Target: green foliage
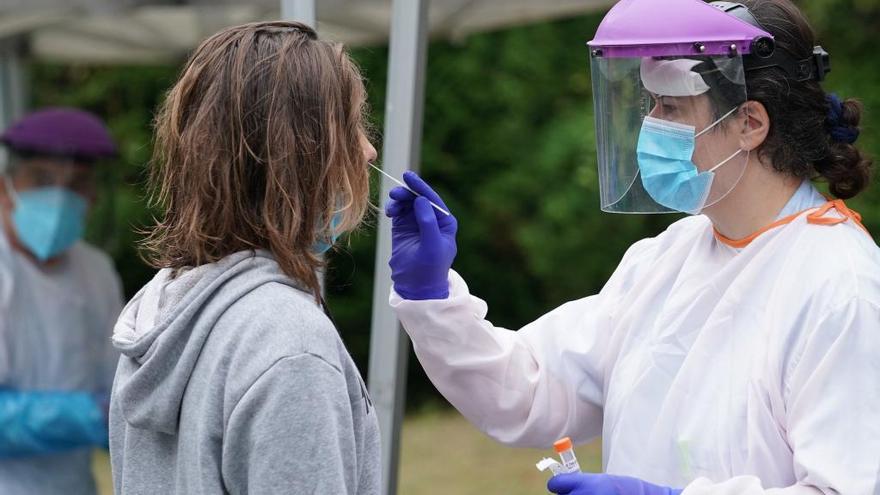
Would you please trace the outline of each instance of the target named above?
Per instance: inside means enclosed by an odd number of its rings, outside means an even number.
[[[812,0],[802,5],[817,32],[818,41],[832,56],[832,71],[824,85],[829,92],[835,92],[841,97],[857,97],[865,104],[858,146],[875,157],[880,157],[880,136],[877,131],[880,124],[880,85],[880,55],[877,51],[877,44],[880,39],[880,0]],[[847,202],[849,206],[862,214],[864,224],[874,235],[876,240],[880,234],[880,189],[876,184],[876,169],[880,164],[875,163],[875,184],[864,193]]]
[[[461,43],[432,42],[429,49],[421,168],[425,177],[436,187],[460,221],[459,254],[454,267],[466,277],[473,293],[489,302],[490,317],[496,324],[517,328],[567,300],[597,292],[617,264],[626,248],[639,238],[657,234],[678,216],[609,215],[599,211],[589,63],[584,42],[592,37],[601,15],[593,15],[472,36]],[[122,156],[106,179],[106,195],[90,228],[90,237],[110,251],[122,273],[129,295],[146,282],[151,272],[137,259],[133,227],[147,224],[152,213],[144,206],[143,179],[150,152],[150,120],[157,103],[174,78],[176,69],[163,67],[87,68],[37,65],[32,69],[34,105],[62,104],[80,106],[104,115],[122,146]],[[820,43],[831,53],[834,69],[825,87],[842,95],[860,97],[867,106],[860,146],[878,156],[877,111],[880,106],[880,60],[875,47],[880,26],[880,3],[875,0],[815,0],[802,4],[818,30]],[[333,256],[328,282],[328,296],[342,333],[362,370],[366,372],[375,257],[375,218]],[[376,130],[382,130],[388,50],[379,47],[353,51],[366,76]],[[849,204],[865,215],[865,224],[874,232],[880,232],[880,191],[876,187]],[[433,391],[414,359],[410,359],[410,403],[422,403]],[[374,186],[374,203],[380,202]]]

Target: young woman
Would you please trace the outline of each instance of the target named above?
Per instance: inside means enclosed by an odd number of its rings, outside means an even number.
[[[317,271],[322,265],[321,255],[341,233],[357,227],[368,205],[368,163],[377,157],[364,132],[364,90],[359,72],[340,45],[318,40],[313,30],[299,23],[267,22],[227,28],[202,43],[193,54],[157,116],[155,158],[149,179],[163,212],[145,242],[148,260],[161,271],[128,304],[115,328],[114,343],[122,353],[111,398],[110,439],[114,486],[117,494],[377,493],[379,484],[379,439],[375,414],[361,378],[321,302]]]
[[[659,236],[635,243],[599,294],[566,304],[514,333],[487,322],[487,304],[470,294],[463,278],[449,270],[455,254],[456,219],[433,212],[426,199],[397,188],[386,211],[393,218],[392,303],[413,341],[417,355],[435,385],[467,417],[488,434],[507,444],[547,447],[563,435],[581,443],[602,434],[605,474],[567,474],[552,478],[548,487],[553,493],[589,495],[766,495],[875,494],[880,484],[880,250],[844,202],[868,186],[870,160],[855,146],[861,105],[826,94],[819,83],[828,69],[827,53],[816,45],[805,17],[787,0],[746,0],[743,4],[690,0],[620,0],[601,24],[591,48],[603,210],[629,213],[679,211],[694,214],[673,224]],[[415,175],[405,176],[411,188],[437,203],[441,199]],[[825,199],[810,183],[815,178],[826,181],[835,200]]]

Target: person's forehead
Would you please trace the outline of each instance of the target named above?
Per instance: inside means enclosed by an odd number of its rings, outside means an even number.
[[[687,103],[692,101],[693,97],[681,96],[673,96],[655,93],[648,91],[647,94],[654,99],[663,99],[668,101],[672,101],[680,103]]]
[[[707,95],[689,96],[671,96],[647,92],[651,98],[657,101],[661,101],[666,104],[674,104],[682,107],[703,108],[708,101]]]
[[[78,176],[93,175],[94,170],[94,166],[90,164],[70,158],[58,157],[42,157],[38,158],[32,158],[24,161],[19,168],[23,173],[34,172],[63,175],[72,176],[70,175]]]

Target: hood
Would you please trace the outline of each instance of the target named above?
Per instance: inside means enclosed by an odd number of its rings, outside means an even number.
[[[125,420],[134,427],[170,434],[176,434],[183,395],[202,349],[216,322],[230,306],[247,293],[267,283],[278,283],[299,288],[280,268],[269,252],[262,251],[244,251],[228,256],[217,262],[184,271],[173,278],[171,269],[163,269],[126,305],[114,329],[113,344],[122,354],[115,381],[114,400],[118,402]]]

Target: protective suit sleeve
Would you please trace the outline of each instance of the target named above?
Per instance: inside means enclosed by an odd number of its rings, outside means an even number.
[[[356,448],[352,426],[352,412],[344,376],[337,368],[311,353],[281,359],[255,381],[233,409],[228,421],[223,442],[222,473],[225,485],[230,493],[315,493],[338,494],[353,493],[356,487],[347,485],[346,475],[356,472]]]
[[[62,392],[20,391],[9,389],[0,389],[0,457],[11,457],[44,454],[91,446],[106,446],[108,434],[107,424],[102,409],[90,393],[82,392]]]
[[[877,420],[877,413],[880,409],[880,389],[877,384],[880,373],[880,303],[854,298],[839,306],[802,333],[801,341],[785,373],[783,396],[785,403],[784,431],[794,454],[793,469],[798,481],[796,485],[782,489],[764,489],[757,478],[743,475],[719,484],[700,478],[687,487],[682,495],[762,495],[871,494],[880,492],[880,424]]]
[[[605,376],[604,372],[613,353],[610,348],[609,292],[614,292],[614,276],[601,294],[565,304],[516,332],[496,326],[486,320],[487,306],[484,301],[471,295],[463,279],[451,269],[449,276],[450,296],[445,300],[406,301],[392,290],[390,303],[412,340],[416,355],[434,385],[465,417],[485,433],[503,443],[517,446],[548,447],[558,438],[569,436],[576,442],[584,442],[600,435],[602,426]]]

